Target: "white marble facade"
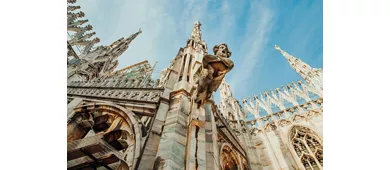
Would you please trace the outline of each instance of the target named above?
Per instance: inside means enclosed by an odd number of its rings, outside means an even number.
[[[297,73],[301,75],[304,81],[298,81],[239,101],[235,98],[227,81],[223,80],[219,87],[221,99],[219,104],[214,103],[213,99],[207,99],[204,104],[198,107],[194,102],[194,92],[197,86],[194,76],[202,63],[203,56],[208,54],[207,43],[202,39],[201,22],[196,22],[186,43],[173,58],[170,65],[162,71],[158,83],[146,82],[137,76],[130,77],[119,71],[121,76],[111,76],[118,64],[117,60],[139,34],[141,30],[127,38],[122,38],[109,45],[92,48],[99,38],[87,40],[96,33],[83,34],[92,30],[92,26],[81,26],[89,20],[80,20],[84,15],[82,11],[77,12],[80,6],[72,6],[75,0],[68,0],[68,30],[76,34],[68,42],[68,121],[67,125],[68,145],[68,169],[79,169],[96,167],[118,169],[223,169],[284,170],[323,170],[323,164],[323,102],[322,69],[312,68],[307,64],[284,51],[278,46],[274,46]],[[75,52],[75,44],[84,44],[85,48],[79,53]]]

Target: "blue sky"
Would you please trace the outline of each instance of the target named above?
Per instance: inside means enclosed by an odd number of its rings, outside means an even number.
[[[232,53],[231,59],[235,62],[235,68],[227,75],[226,79],[233,89],[233,95],[240,101],[244,98],[302,79],[290,66],[280,53],[273,48],[276,43],[281,48],[315,68],[323,68],[323,10],[322,1],[274,0],[251,1],[235,0],[226,1],[216,0],[173,0],[167,1],[163,0],[153,1],[117,0],[113,1],[101,0],[79,0],[76,4],[81,6],[81,8],[96,34],[101,40],[100,45],[107,45],[120,38],[129,36],[142,28],[143,33],[134,40],[127,51],[119,59],[118,69],[147,59],[152,64],[158,60],[154,76],[158,78],[160,70],[168,66],[171,59],[175,57],[180,47],[184,46],[191,32],[194,21],[199,20],[202,24],[202,37],[208,45],[209,53],[215,44],[226,43]]]

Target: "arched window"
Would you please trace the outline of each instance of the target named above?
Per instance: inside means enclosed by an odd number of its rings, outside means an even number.
[[[220,151],[221,155],[221,168],[224,170],[238,170],[239,168],[239,164],[238,157],[230,144],[223,144]]]
[[[322,169],[323,165],[323,148],[322,141],[315,132],[314,132],[308,128],[307,128],[300,126],[294,126],[290,131],[290,137],[289,135],[290,143],[297,156],[305,168],[307,170],[318,170]]]

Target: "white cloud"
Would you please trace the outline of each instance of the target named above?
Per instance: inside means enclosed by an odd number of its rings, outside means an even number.
[[[247,27],[245,38],[245,42],[242,44],[239,58],[244,61],[235,68],[230,80],[228,81],[235,92],[243,92],[246,88],[237,88],[244,86],[240,85],[244,82],[249,82],[251,77],[256,71],[263,63],[264,57],[262,54],[266,47],[266,45],[269,39],[269,35],[273,25],[273,17],[274,13],[269,9],[265,3],[252,2],[250,5],[250,17],[248,22]]]
[[[104,1],[91,2],[87,1],[80,4],[82,9],[86,14],[87,18],[93,16],[95,19],[90,21],[99,36],[102,40],[101,44],[107,45],[122,37],[126,37],[138,31],[140,27],[144,32],[134,40],[127,51],[119,58],[119,64],[118,68],[122,68],[140,61],[149,60],[152,65],[155,60],[159,62],[156,68],[154,76],[158,76],[158,72],[166,67],[175,56],[179,48],[185,46],[185,41],[189,36],[193,26],[194,21],[199,20],[207,29],[202,28],[203,33],[207,32],[204,37],[210,49],[217,43],[226,42],[231,36],[233,30],[238,26],[238,14],[247,9],[243,9],[243,2],[239,2],[223,1],[221,6],[217,6],[217,9],[210,9],[209,5],[217,2],[202,0],[188,0],[183,4],[179,1],[173,1],[169,2],[163,1],[140,1],[131,0],[127,1],[117,1],[111,6],[107,7]],[[240,66],[236,65],[233,74],[232,79],[228,81],[233,87],[237,87],[238,83],[249,79],[251,74],[255,71],[256,67],[262,64],[262,60],[261,53],[268,40],[268,33],[272,26],[272,20],[273,13],[268,9],[265,3],[251,2],[250,6],[249,19],[246,26],[245,42],[239,47],[240,51],[234,51],[234,55],[239,55],[240,59],[246,60]],[[102,10],[107,8],[109,11]]]

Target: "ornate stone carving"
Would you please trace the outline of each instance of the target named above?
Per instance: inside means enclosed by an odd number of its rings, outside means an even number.
[[[302,115],[298,115],[296,114],[292,117],[292,121],[295,122],[299,122],[303,120],[306,120],[306,116]]]
[[[264,128],[264,129],[266,132],[270,132],[276,130],[277,130],[277,126],[273,123],[267,123]]]
[[[292,122],[288,120],[283,119],[279,121],[279,126],[284,127],[292,124]]]

